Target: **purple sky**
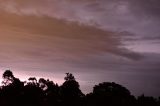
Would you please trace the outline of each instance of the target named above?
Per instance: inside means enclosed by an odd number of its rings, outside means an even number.
[[[84,93],[90,92],[95,84],[106,81],[113,81],[126,86],[135,96],[144,93],[148,95],[160,96],[159,86],[160,88],[160,31],[160,1],[158,0],[0,0],[0,50],[1,48],[0,57],[0,76],[5,69],[10,69],[16,74],[14,75],[24,80],[31,76],[42,77],[49,78],[60,84],[63,82],[64,73],[68,72],[72,72],[80,83],[82,89]]]

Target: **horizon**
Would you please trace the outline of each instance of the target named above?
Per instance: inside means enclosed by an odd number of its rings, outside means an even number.
[[[14,77],[19,79],[20,81],[25,82],[29,82],[28,79],[34,77],[38,80],[37,81],[41,78],[44,78],[46,80],[50,79],[48,80],[53,81],[54,84],[58,84],[58,86],[62,86],[65,81],[65,80],[64,78],[66,73],[64,73],[64,75],[62,79],[61,80],[58,76],[58,79],[54,78],[49,78],[44,75],[45,76],[33,75],[29,76],[28,74],[27,77],[25,73],[25,75],[20,75],[20,73],[16,73],[15,75],[14,71],[10,70],[11,71],[13,72]],[[87,90],[86,89],[81,87],[82,84],[83,86],[83,82],[82,82],[79,80],[77,80],[76,76],[73,74],[75,78],[75,80],[79,83],[80,87],[80,88],[85,95],[89,94],[93,92],[93,88],[97,85],[101,83],[110,82],[108,83],[112,82],[111,83],[113,82],[117,84],[119,84],[129,90],[131,94],[132,95],[136,97],[142,96],[143,95],[145,96],[158,98],[160,96],[156,95],[158,96],[152,95],[146,95],[145,93],[141,92],[141,94],[137,94],[131,93],[133,92],[129,89],[128,89],[127,85],[125,86],[122,84],[117,82],[111,81],[107,81],[99,82],[92,84],[93,85],[89,87],[91,88]],[[2,81],[5,79],[1,78],[0,79],[0,83],[1,81],[0,86],[2,86]]]

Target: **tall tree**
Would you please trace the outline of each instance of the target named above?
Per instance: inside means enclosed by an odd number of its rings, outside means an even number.
[[[81,97],[85,96],[84,95],[81,91],[80,88],[79,83],[76,81],[74,76],[72,76],[74,75],[70,73],[66,73],[66,77],[65,78],[64,77],[65,81],[62,85],[61,87],[62,93],[61,92],[63,99],[64,99],[66,104],[71,105],[78,105],[78,104],[74,104],[74,102],[75,102],[79,103],[80,106],[80,102]]]

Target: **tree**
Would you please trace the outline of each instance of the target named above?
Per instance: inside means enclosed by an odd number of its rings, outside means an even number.
[[[115,106],[119,105],[128,106],[133,104],[133,102],[135,99],[132,95],[131,97],[130,91],[124,87],[120,85],[113,82],[105,82],[94,86],[93,91],[93,93],[89,94],[88,93],[87,99],[89,100],[90,104],[92,104],[96,106],[103,106],[108,105]]]
[[[74,74],[69,73],[66,73],[66,77],[65,78],[64,77],[65,81],[62,85],[61,87],[65,96],[69,97],[73,97],[73,98],[82,96],[83,95],[80,89],[79,83],[76,81],[73,75]]]
[[[6,78],[10,79],[14,77],[13,73],[11,72],[13,71],[7,70],[3,73],[3,78]]]
[[[100,83],[100,84],[95,86],[93,90],[93,93],[98,94],[110,94],[118,96],[130,96],[130,91],[121,85],[117,84],[113,82],[103,82],[105,83]]]
[[[21,102],[16,102],[22,99],[21,98],[22,95],[21,95],[23,91],[24,83],[19,80],[18,78],[14,77],[13,73],[11,72],[13,71],[7,70],[3,73],[3,77],[4,81],[2,82],[3,84],[1,94],[5,97],[6,97],[8,98],[4,98],[4,105],[7,104],[7,105],[11,104],[14,105],[19,103]]]
[[[39,84],[40,88],[44,90],[48,89],[47,84],[47,82],[44,78],[40,78],[39,80]]]
[[[45,80],[44,78],[40,78],[39,81],[39,85],[41,89],[42,89],[45,94],[46,98],[46,103],[50,105],[59,105],[60,95],[60,91],[59,93],[60,88],[59,88],[58,84],[56,84],[52,81],[48,80],[50,79]]]
[[[3,73],[3,76],[2,76],[4,80],[2,83],[2,85],[3,83],[5,87],[6,86],[10,84],[14,81],[14,76],[12,72],[13,71],[7,70]]]
[[[9,86],[10,84],[10,86],[19,87],[19,88],[23,86],[25,84],[18,79],[19,78],[14,77],[13,73],[11,72],[13,71],[7,70],[3,73],[3,77],[4,81],[1,83],[5,86]]]
[[[75,104],[73,103],[75,102],[79,103],[80,106],[80,99],[80,98],[84,96],[85,95],[81,92],[79,84],[75,79],[75,77],[70,73],[66,73],[66,77],[65,78],[64,77],[65,81],[62,85],[61,88],[61,92],[63,100],[65,100],[65,103],[69,105],[74,105],[72,104],[77,105],[79,104]]]
[[[75,80],[74,76],[70,73],[66,73],[66,77],[64,79],[67,81]]]
[[[35,77],[31,77],[27,80],[29,81],[28,84],[34,85],[38,85],[37,79]]]
[[[158,103],[156,99],[152,97],[148,96],[144,96],[144,94],[140,96],[138,96],[137,101],[139,106],[158,106]]]
[[[24,97],[24,102],[26,102],[26,104],[31,105],[33,104],[38,106],[39,105],[42,103],[43,103],[44,93],[42,89],[40,88],[39,83],[38,83],[36,78],[35,77],[31,77],[28,79],[29,81],[24,87],[24,93],[23,91]]]

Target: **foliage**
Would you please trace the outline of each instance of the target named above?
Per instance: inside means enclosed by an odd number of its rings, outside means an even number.
[[[137,98],[134,97],[127,88],[114,82],[104,82],[94,86],[93,90],[94,91],[90,93],[85,95],[81,92],[79,83],[76,80],[72,73],[66,73],[65,80],[65,82],[60,86],[52,81],[48,79],[41,78],[38,80],[34,77],[30,77],[26,83],[25,83],[21,81],[13,75],[12,71],[8,70],[6,70],[3,74],[3,80],[2,84],[0,91],[0,106],[160,106],[160,97],[157,99],[153,97],[149,97],[142,95]]]

